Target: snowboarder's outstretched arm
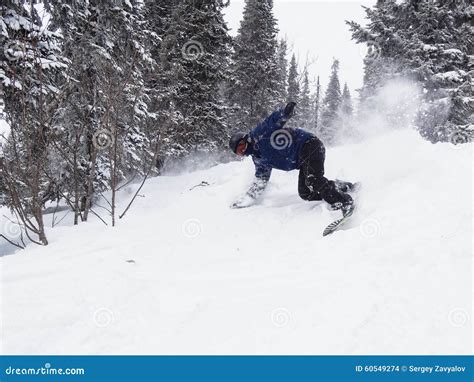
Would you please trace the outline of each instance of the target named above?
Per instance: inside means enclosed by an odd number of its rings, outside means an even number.
[[[261,165],[256,162],[255,165],[256,168],[255,179],[248,191],[231,205],[231,208],[244,208],[249,207],[255,203],[265,189],[270,178],[271,174],[272,168]]]
[[[285,107],[277,110],[270,115],[262,122],[258,125],[250,132],[250,137],[255,138],[262,134],[269,129],[274,130],[281,129],[289,119],[293,116],[296,103],[294,102],[289,102]]]

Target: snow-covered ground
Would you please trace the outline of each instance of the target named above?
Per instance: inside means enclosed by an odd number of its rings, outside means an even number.
[[[302,201],[297,194],[297,172],[287,173],[276,171],[261,203],[248,209],[232,210],[228,205],[249,186],[253,173],[251,160],[220,165],[207,170],[176,176],[163,176],[149,181],[124,219],[114,228],[105,226],[97,219],[74,228],[62,226],[47,230],[51,244],[47,247],[30,246],[25,250],[2,258],[2,351],[6,354],[418,354],[472,354],[472,146],[434,145],[422,140],[415,131],[402,130],[369,139],[364,142],[327,150],[327,176],[334,178],[363,181],[358,211],[348,229],[323,238],[321,232],[339,213],[327,210],[325,203]],[[130,186],[120,194],[120,206],[125,206],[137,186]],[[11,254],[13,249],[1,243],[0,251]],[[3,217],[1,230],[12,231]],[[204,180],[210,185],[190,189]]]

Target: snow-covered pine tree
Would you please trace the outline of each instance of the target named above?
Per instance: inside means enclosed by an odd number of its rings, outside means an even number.
[[[166,140],[166,132],[173,112],[170,103],[173,87],[170,83],[169,79],[165,70],[167,58],[165,54],[161,55],[162,49],[162,42],[171,23],[173,11],[175,7],[175,1],[171,0],[163,0],[159,1],[151,0],[145,0],[144,10],[147,27],[153,34],[153,43],[150,48],[150,52],[152,59],[156,62],[156,66],[146,73],[146,85],[149,89],[150,99],[149,111],[154,115],[154,119],[149,119],[145,132],[148,138],[151,142],[158,143],[160,148],[156,165],[159,172],[167,157],[166,146],[162,144],[161,140]]]
[[[302,88],[300,94],[299,108],[297,116],[298,122],[299,127],[303,129],[309,130],[311,129],[312,113],[310,87],[309,79],[308,68],[305,68],[303,76],[303,81]]]
[[[320,137],[325,143],[330,144],[334,143],[340,124],[339,112],[342,99],[338,73],[339,69],[339,60],[334,59],[331,70],[331,73],[327,89],[323,100],[321,118],[321,125],[319,131]]]
[[[277,97],[281,100],[287,100],[287,89],[288,71],[287,48],[287,42],[285,39],[281,39],[279,43],[277,52],[278,66],[278,81],[277,79],[278,86],[278,90],[279,96]]]
[[[347,83],[345,83],[343,89],[341,101],[341,112],[344,118],[351,118],[353,113],[353,107],[351,95]]]
[[[320,78],[321,77],[317,76],[316,84],[316,88],[314,93],[313,96],[312,105],[313,103],[312,117],[311,122],[312,120],[312,125],[311,129],[313,130],[315,134],[319,135],[320,134],[319,130],[320,126],[321,100],[321,89]]]
[[[174,157],[183,157],[195,152],[207,153],[220,151],[228,142],[229,133],[226,121],[227,110],[224,103],[223,84],[228,78],[230,47],[230,39],[222,11],[224,6],[223,1],[185,0],[176,5],[160,51],[160,66],[164,86],[162,102],[171,106],[163,142],[168,155]]]
[[[0,81],[3,88],[4,112],[10,131],[0,161],[0,168],[6,192],[6,205],[13,211],[24,234],[33,242],[44,245],[48,244],[44,228],[43,211],[44,202],[48,197],[49,180],[46,175],[50,162],[50,150],[54,135],[52,125],[58,101],[63,95],[59,87],[66,60],[60,55],[59,47],[60,35],[50,31],[42,25],[37,5],[30,1],[6,0],[2,2],[0,23]],[[20,247],[22,243],[14,243]]]
[[[419,37],[414,42],[407,31],[402,35],[407,43],[404,56],[404,65],[410,68],[424,85],[428,105],[420,111],[417,121],[421,135],[433,142],[450,140],[454,144],[465,143],[474,139],[474,63],[473,22],[474,8],[471,2],[462,0],[448,1],[438,1],[424,3],[411,7],[407,4],[405,12],[415,8],[416,15],[420,22],[414,33]],[[439,110],[447,112],[440,115]]]
[[[160,57],[160,53],[161,43],[170,25],[172,17],[173,10],[175,6],[175,1],[171,0],[162,0],[158,1],[152,0],[144,0],[144,16],[147,23],[146,23],[148,30],[154,34],[154,44],[151,46],[150,51],[153,59],[158,62]]]
[[[293,53],[290,63],[288,75],[287,102],[291,101],[295,102],[299,105],[300,97],[299,74],[295,55]]]
[[[247,130],[251,128],[282,102],[278,89],[278,68],[277,49],[278,45],[276,20],[273,14],[273,0],[246,0],[242,19],[237,36],[234,41],[231,89],[230,101],[232,105],[236,110],[232,118],[232,125],[237,130]]]
[[[145,160],[150,159],[149,142],[141,129],[152,116],[148,110],[149,100],[143,74],[152,63],[147,44],[153,35],[148,32],[145,27],[142,2],[133,0],[123,2],[110,0],[106,1],[74,2],[53,0],[49,9],[53,16],[53,22],[59,26],[64,37],[63,53],[70,61],[68,73],[69,79],[64,85],[68,92],[68,96],[61,105],[61,112],[55,123],[55,133],[61,142],[55,146],[57,160],[54,175],[68,201],[75,211],[75,223],[80,218],[86,221],[94,199],[107,189],[115,191],[121,181],[143,173]],[[113,221],[115,204],[111,202]]]
[[[340,111],[339,110],[340,116],[339,115],[341,125],[340,130],[340,137],[344,138],[350,135],[352,130],[353,108],[352,100],[350,92],[347,83],[345,83],[343,89],[341,100]]]
[[[398,6],[396,0],[378,0],[373,8],[364,7],[369,23],[366,29],[361,28],[358,23],[347,21],[354,38],[359,42],[365,42],[367,46],[367,53],[364,59],[364,69],[363,86],[358,90],[360,103],[363,105],[363,109],[373,113],[373,108],[374,102],[373,98],[376,94],[378,89],[394,76],[399,66],[394,58],[399,50],[399,46],[397,41],[395,41],[391,24],[393,21],[393,14]]]
[[[384,84],[387,80],[396,76],[408,77],[417,81],[424,87],[425,103],[419,114],[417,122],[420,133],[432,142],[447,140],[457,143],[468,141],[472,136],[472,130],[474,110],[474,91],[472,85],[472,72],[474,65],[472,58],[473,45],[472,38],[472,6],[469,1],[462,0],[446,1],[437,0],[403,1],[388,0],[377,2],[375,7],[366,9],[369,24],[365,28],[353,22],[349,23],[355,41],[371,44],[373,50],[366,58],[364,85],[361,94],[362,102],[374,93],[374,89]]]

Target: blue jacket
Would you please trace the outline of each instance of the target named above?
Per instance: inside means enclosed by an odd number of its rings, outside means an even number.
[[[299,160],[300,151],[305,142],[314,136],[312,134],[301,129],[283,128],[289,117],[283,114],[283,109],[279,109],[273,113],[253,129],[249,134],[250,144],[246,152],[247,155],[251,155],[255,165],[256,171],[255,176],[260,179],[267,181],[270,177],[273,168],[286,171],[298,169],[300,165]]]

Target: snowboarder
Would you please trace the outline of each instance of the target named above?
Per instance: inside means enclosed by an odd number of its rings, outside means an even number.
[[[296,102],[289,102],[285,107],[274,112],[248,133],[239,132],[233,135],[229,142],[230,149],[239,156],[251,156],[255,165],[255,181],[245,195],[232,204],[231,208],[243,208],[252,205],[264,190],[270,178],[273,168],[288,171],[299,169],[298,193],[301,198],[308,201],[325,200],[335,210],[341,210],[344,217],[353,211],[353,199],[347,192],[353,191],[355,184],[337,180],[328,180],[324,175],[325,148],[322,142],[314,135],[302,129],[284,128],[285,123],[293,116]]]

